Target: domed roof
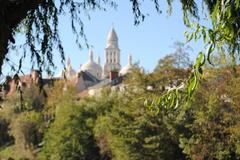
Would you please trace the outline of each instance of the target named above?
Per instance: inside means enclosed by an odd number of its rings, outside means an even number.
[[[107,48],[118,48],[118,37],[114,28],[115,27],[112,27],[108,34],[107,39]]]
[[[128,60],[128,64],[120,70],[119,75],[121,76],[126,75],[126,74],[131,72],[131,70],[133,67],[132,62],[132,58],[130,54],[129,53]]]
[[[99,78],[100,79],[102,75],[102,70],[101,66],[93,61],[93,52],[91,49],[89,52],[89,58],[88,62],[82,65],[80,70],[83,71],[87,71],[97,78]]]

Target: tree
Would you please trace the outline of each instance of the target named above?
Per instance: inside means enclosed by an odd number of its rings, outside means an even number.
[[[154,70],[155,71],[169,69],[177,68],[179,69],[190,68],[193,64],[190,59],[189,55],[189,51],[192,51],[192,48],[190,46],[178,41],[176,41],[175,43],[174,41],[173,48],[176,50],[172,53],[167,55],[163,58],[159,60],[157,65]]]
[[[239,82],[239,77],[237,78],[233,76],[228,72],[230,68],[222,68],[220,72],[208,72],[212,75],[208,77],[204,80],[201,81],[201,84],[195,94],[189,108],[185,109],[184,108],[180,118],[179,124],[184,124],[184,128],[189,131],[183,133],[179,139],[184,153],[190,158],[194,160],[200,160],[207,159],[211,160],[216,159],[223,160],[239,159],[239,134],[236,132],[239,128],[239,97],[240,95],[236,83]]]
[[[103,94],[105,95],[97,98],[87,98],[83,99],[78,103],[73,101],[69,101],[68,97],[63,97],[61,102],[59,102],[55,120],[47,131],[45,135],[44,141],[44,145],[43,149],[40,154],[39,159],[47,159],[51,160],[60,159],[67,159],[72,160],[76,159],[85,160],[98,160],[102,158],[106,159],[107,155],[103,156],[100,154],[99,147],[93,131],[96,121],[97,117],[100,115],[104,115],[111,111],[111,107],[114,103],[114,99],[108,96],[110,94]]]
[[[43,122],[43,115],[40,113],[35,112],[31,111],[33,112],[25,112],[20,114],[16,114],[14,120],[13,118],[10,127],[10,135],[14,137],[15,143],[14,147],[16,147],[14,151],[18,157],[29,159],[35,159],[36,157],[36,153],[35,149],[37,149],[37,145],[41,142],[42,138],[43,130],[44,127]]]
[[[77,37],[77,43],[81,35],[85,40],[84,27],[84,23],[81,18],[81,14],[85,11],[88,11],[100,9],[105,9],[106,4],[116,8],[116,2],[112,0],[103,0],[99,1],[95,0],[84,0],[80,1],[70,0],[61,0],[57,1],[51,0],[37,0],[33,1],[29,0],[1,0],[0,3],[0,18],[1,22],[0,29],[0,66],[2,66],[4,60],[8,61],[7,55],[10,44],[14,44],[15,41],[14,36],[16,32],[23,32],[26,37],[26,43],[32,54],[32,61],[38,62],[40,69],[42,64],[48,63],[50,66],[54,66],[52,59],[53,56],[51,52],[55,43],[58,48],[64,61],[64,53],[58,31],[58,17],[66,11],[70,11],[70,16],[72,20],[72,28]],[[207,15],[209,15],[212,21],[212,28],[208,28],[199,22],[195,23],[199,18],[198,13],[199,7],[195,0],[189,0],[185,1],[181,1],[184,15],[183,19],[187,27],[196,27],[195,33],[188,36],[190,39],[199,37],[200,32],[206,44],[210,45],[210,54],[213,47],[217,46],[223,49],[227,44],[227,47],[231,52],[233,54],[239,51],[239,34],[235,34],[239,31],[239,0],[228,0],[230,1],[218,0],[214,1],[210,0],[203,0],[204,10]],[[135,24],[138,24],[144,20],[146,14],[142,12],[142,6],[144,2],[140,0],[130,0],[132,7],[133,14],[135,19]],[[157,12],[161,12],[158,0],[154,0],[153,3]],[[166,0],[169,6],[169,11],[171,11],[172,0]],[[75,23],[79,24],[80,32],[77,32]],[[20,61],[20,69],[21,67],[22,58]],[[26,53],[22,55],[25,57]]]
[[[116,103],[113,107],[112,112],[104,116],[99,116],[96,123],[95,130],[95,134],[98,139],[100,139],[101,144],[104,154],[108,153],[113,160],[122,160],[120,159],[133,160],[146,159],[150,160],[171,159],[184,159],[184,154],[182,154],[182,149],[177,145],[179,144],[175,134],[172,134],[168,125],[167,126],[168,117],[167,113],[163,110],[157,117],[155,112],[151,112],[144,106],[142,101],[137,101],[129,95],[125,95],[121,98],[119,98],[119,104]],[[126,99],[124,103],[123,97]]]
[[[61,81],[54,82],[54,85],[50,87],[46,87],[45,89],[47,93],[47,101],[46,105],[44,109],[44,112],[48,115],[52,115],[53,117],[61,104],[62,103],[69,103],[75,101],[76,101],[77,93],[76,87],[72,84],[68,82],[63,81],[59,80]]]
[[[5,101],[3,101],[1,105],[3,106],[0,112],[1,116],[0,120],[4,120],[5,123],[2,127],[7,124],[7,129],[2,132],[3,137],[5,141],[4,145],[13,145],[14,153],[16,153],[17,157],[21,158],[34,159],[36,156],[36,150],[41,142],[43,137],[44,127],[45,129],[44,115],[42,111],[44,107],[46,98],[42,92],[40,92],[39,87],[35,85],[31,85],[31,87],[26,86],[22,95],[24,100],[19,102],[19,96],[17,92],[12,93],[12,95],[7,97]],[[13,157],[15,155],[8,155]]]
[[[135,71],[133,76],[130,76],[125,83],[126,87],[124,92],[111,93],[115,96],[112,102],[109,104],[111,109],[107,114],[99,114],[97,117],[94,128],[94,134],[99,145],[101,154],[108,155],[114,160],[128,159],[132,160],[145,159],[151,160],[170,159],[184,159],[184,154],[182,154],[182,149],[179,147],[178,136],[176,132],[172,132],[173,125],[170,123],[178,113],[176,112],[169,112],[166,110],[162,109],[157,117],[155,111],[150,112],[149,108],[144,106],[142,97],[146,96],[150,96],[157,93],[159,96],[160,91],[156,92],[151,90],[144,89],[147,85],[152,83],[157,80],[142,73]],[[104,96],[100,99],[106,98]]]
[[[3,109],[0,110],[0,116],[1,133],[0,142],[4,145],[15,140],[15,144],[10,146],[5,146],[12,149],[11,153],[4,155],[6,158],[11,156],[16,159],[24,158],[33,159],[79,159],[86,160],[90,159],[107,160],[120,160],[124,159],[136,160],[143,159],[152,160],[171,159],[182,160],[186,159],[201,160],[208,159],[212,160],[217,159],[231,160],[240,158],[240,145],[239,141],[240,137],[239,131],[240,127],[240,102],[239,77],[234,77],[230,71],[230,67],[224,66],[220,68],[208,68],[205,77],[200,82],[199,88],[195,93],[189,107],[181,107],[174,109],[174,112],[165,108],[158,108],[157,115],[155,110],[149,110],[144,104],[144,97],[158,96],[165,93],[163,90],[147,90],[146,86],[157,83],[164,84],[161,80],[167,78],[171,79],[172,75],[167,74],[163,75],[158,72],[154,72],[150,74],[145,74],[137,69],[128,77],[122,86],[127,86],[123,92],[113,91],[107,87],[102,90],[101,94],[95,97],[86,97],[79,100],[75,97],[75,93],[69,85],[66,90],[62,93],[63,84],[59,83],[46,92],[51,94],[48,100],[43,109],[39,110],[38,107],[32,107],[32,103],[28,101],[29,106],[21,110],[13,107],[4,105]],[[51,120],[45,118],[46,112],[54,115]],[[172,69],[175,76],[179,76],[177,72]],[[37,97],[38,93],[36,96],[28,95],[30,97]],[[3,153],[0,147],[0,154]],[[5,137],[10,139],[1,139]],[[15,103],[8,103],[14,105]]]
[[[1,147],[12,141],[12,137],[10,137],[10,135],[8,133],[9,122],[7,121],[1,116],[0,119],[0,147]]]

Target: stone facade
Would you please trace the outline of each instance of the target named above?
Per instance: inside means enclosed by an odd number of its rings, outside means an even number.
[[[108,34],[107,41],[107,45],[105,49],[105,57],[104,72],[103,77],[105,78],[109,77],[110,72],[113,71],[119,72],[121,68],[120,61],[120,50],[118,46],[118,37],[114,28],[112,27],[109,33]]]
[[[111,72],[115,72],[119,73],[120,76],[124,76],[125,74],[129,73],[132,67],[133,67],[132,62],[132,58],[130,54],[129,56],[128,64],[126,66],[121,69],[120,58],[120,51],[118,41],[118,37],[114,27],[112,27],[109,32],[107,37],[107,41],[105,51],[105,62],[102,68],[100,61],[100,57],[97,57],[97,62],[94,61],[94,54],[92,50],[89,51],[89,57],[87,62],[81,66],[78,72],[75,72],[72,68],[70,62],[70,60],[67,61],[66,70],[61,72],[60,75],[65,75],[66,79],[71,79],[76,77],[76,74],[80,73],[82,71],[87,72],[91,74],[99,80],[110,78],[110,76]]]

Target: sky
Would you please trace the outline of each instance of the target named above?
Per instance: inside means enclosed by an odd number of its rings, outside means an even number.
[[[134,25],[134,18],[129,0],[117,0],[118,5],[117,9],[107,8],[107,11],[96,11],[90,13],[91,19],[84,18],[85,32],[88,42],[92,47],[95,60],[99,55],[101,59],[102,66],[106,60],[104,60],[107,35],[113,25],[118,35],[119,43],[119,47],[121,51],[121,63],[122,67],[126,65],[129,52],[132,56],[133,62],[138,62],[140,66],[144,67],[146,71],[151,72],[157,64],[158,60],[168,54],[174,52],[173,43],[177,41],[185,42],[184,32],[187,30],[183,23],[181,6],[179,2],[174,2],[172,15],[170,17],[166,12],[167,8],[166,3],[160,3],[160,9],[162,9],[162,14],[158,14],[155,10],[152,1],[145,1],[142,7],[144,12],[149,14],[144,21],[137,26]],[[60,19],[59,29],[61,38],[67,58],[71,58],[72,65],[75,70],[79,70],[81,64],[87,63],[88,58],[88,48],[85,46],[80,50],[75,43],[75,37],[71,30],[70,21],[69,16],[62,16]],[[188,44],[193,48],[193,52],[190,53],[190,57],[193,62],[196,58],[198,53],[202,48],[204,44],[200,41],[196,42],[192,42]],[[54,61],[57,67],[54,74],[57,75],[63,67],[60,56],[54,50]],[[23,66],[24,72],[29,72],[31,66],[27,59]],[[4,65],[3,70],[7,75],[9,71],[9,66]],[[15,59],[18,55],[10,52],[10,58]],[[15,41],[22,41],[22,39],[20,38]]]

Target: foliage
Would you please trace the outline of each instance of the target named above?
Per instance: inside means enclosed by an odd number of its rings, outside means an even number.
[[[188,102],[197,86],[198,82],[198,78],[200,78],[202,74],[202,68],[205,62],[205,58],[203,54],[200,54],[192,70],[189,67],[190,63],[188,51],[186,50],[190,48],[186,45],[185,49],[183,44],[179,42],[175,43],[176,50],[174,54],[170,54],[165,56],[164,58],[160,59],[155,69],[156,74],[153,74],[159,82],[153,81],[154,87],[158,86],[158,87],[162,88],[162,92],[158,93],[161,94],[150,98],[147,98],[145,102],[144,102],[146,106],[155,111],[159,112],[159,110],[163,108],[165,109],[174,110],[182,105],[179,104]],[[189,75],[190,72],[190,77]]]
[[[43,117],[41,114],[34,112],[25,112],[18,115],[17,114],[16,119],[15,119],[11,122],[10,129],[10,135],[14,136],[15,144],[15,151],[14,151],[18,156],[22,158],[33,159],[36,157],[34,150],[37,144],[41,143],[43,128]]]
[[[32,85],[30,88],[26,88],[23,94],[24,100],[21,105],[19,100],[19,96],[16,92],[11,96],[7,98],[7,100],[3,102],[1,112],[0,110],[2,120],[4,120],[7,124],[7,129],[2,132],[2,134],[6,134],[9,138],[4,137],[4,145],[12,144],[14,141],[14,152],[19,158],[23,158],[34,159],[36,156],[35,150],[42,139],[44,130],[44,117],[41,112],[44,106],[45,97],[44,96],[37,86]]]
[[[88,98],[83,100],[78,104],[73,103],[73,101],[70,102],[66,99],[69,102],[65,103],[61,103],[57,112],[56,117],[54,123],[50,127],[47,132],[44,141],[44,147],[42,152],[40,155],[40,159],[80,159],[85,160],[92,159],[90,160],[96,159],[100,159],[99,147],[97,145],[96,140],[94,137],[93,130],[97,116],[98,115],[104,114],[110,109],[109,106],[111,104],[111,99],[101,99],[98,101],[93,98]]]
[[[16,112],[29,111],[33,110],[37,111],[41,111],[42,110],[46,100],[46,97],[43,91],[40,90],[39,86],[32,84],[30,85],[32,86],[26,86],[28,87],[24,88],[24,92],[20,93],[17,91],[15,92],[11,95],[6,98],[3,103],[3,108],[12,107]]]
[[[76,97],[77,94],[76,89],[70,82],[62,81],[55,81],[52,87],[45,87],[46,93],[47,91],[47,96],[46,105],[44,109],[45,114],[52,115],[54,115],[59,106],[65,103],[67,104],[72,102],[75,101]]]
[[[144,107],[142,101],[134,100],[134,98],[140,96],[142,92],[128,90],[125,95],[113,92],[109,95],[110,89],[105,89],[100,97],[87,98],[80,100],[79,104],[75,102],[61,103],[57,112],[55,120],[50,127],[45,136],[44,146],[38,159],[121,159],[158,159],[170,157],[175,157],[175,159],[181,159],[184,157],[178,145],[178,140],[176,135],[166,137],[167,134],[172,134],[168,125],[168,119],[163,118],[168,115],[166,112],[162,112],[162,117],[156,117],[154,112],[149,112],[147,108]]]
[[[2,158],[2,159],[6,157],[16,158],[17,160],[17,155],[14,155],[14,146],[13,145],[11,146],[2,147],[0,151],[0,158]]]
[[[185,133],[180,139],[181,143],[181,147],[183,147],[183,152],[187,154],[191,159],[239,159],[239,154],[236,149],[238,144],[232,137],[236,137],[236,133],[231,132],[239,126],[239,108],[238,101],[239,93],[234,91],[238,90],[235,83],[240,80],[235,78],[225,71],[223,71],[214,76],[214,78],[203,81],[195,95],[191,104],[191,108],[187,109],[185,114],[182,118],[182,122],[185,123],[186,128],[189,129],[189,133]]]
[[[169,69],[169,74],[163,74],[164,71],[159,70],[150,74],[142,72],[138,69],[134,70],[120,86],[124,88],[122,92],[117,92],[109,88],[104,88],[101,94],[95,97],[87,97],[79,99],[75,96],[75,92],[70,85],[63,91],[64,85],[60,82],[50,89],[46,89],[46,93],[51,93],[45,103],[42,109],[27,109],[19,111],[9,104],[0,110],[1,120],[6,121],[10,131],[3,129],[5,135],[12,136],[9,140],[4,142],[0,153],[4,152],[5,155],[11,151],[20,158],[33,159],[79,159],[86,160],[90,159],[105,160],[134,160],[145,159],[150,160],[173,159],[179,160],[190,159],[196,160],[213,159],[221,159],[228,160],[240,158],[239,129],[240,112],[239,108],[240,104],[239,79],[238,74],[234,77],[231,73],[231,67],[223,67],[217,68],[207,68],[203,77],[199,83],[198,89],[192,96],[193,98],[188,108],[181,103],[181,107],[175,109],[174,112],[168,109],[159,108],[157,117],[155,109],[151,110],[144,106],[144,97],[153,97],[157,95],[163,95],[166,89],[159,88],[159,86],[169,84],[174,77],[183,77],[187,78],[188,72],[178,72],[174,69]],[[43,117],[49,113],[53,115],[52,120]],[[154,86],[150,89],[145,89],[150,85]],[[9,145],[10,141],[10,149],[4,147]],[[29,95],[32,98],[37,96]],[[33,92],[35,95],[39,92]],[[183,82],[179,79],[179,83]]]
[[[164,58],[160,59],[157,65],[154,70],[155,72],[159,70],[172,70],[174,68],[190,68],[192,64],[191,60],[190,62],[189,51],[192,51],[192,48],[190,46],[178,41],[176,41],[175,43],[174,41],[173,47],[175,50],[174,52],[165,56]]]
[[[2,147],[12,140],[10,136],[9,137],[8,132],[9,122],[6,120],[1,116],[0,117],[0,147]]]
[[[135,99],[134,97],[138,97],[141,92],[135,94],[131,92],[131,94],[125,94],[118,97],[118,102],[113,107],[112,112],[106,115],[98,117],[94,131],[95,131],[95,135],[99,141],[100,148],[102,153],[111,155],[111,158],[115,160],[128,159],[134,160],[135,159],[155,159],[167,159],[170,157],[173,159],[183,159],[184,156],[181,152],[181,150],[178,146],[178,141],[175,137],[171,132],[167,125],[168,118],[167,117],[167,113],[163,111],[160,116],[156,116],[155,112],[149,112],[148,109],[143,106],[143,102]]]

